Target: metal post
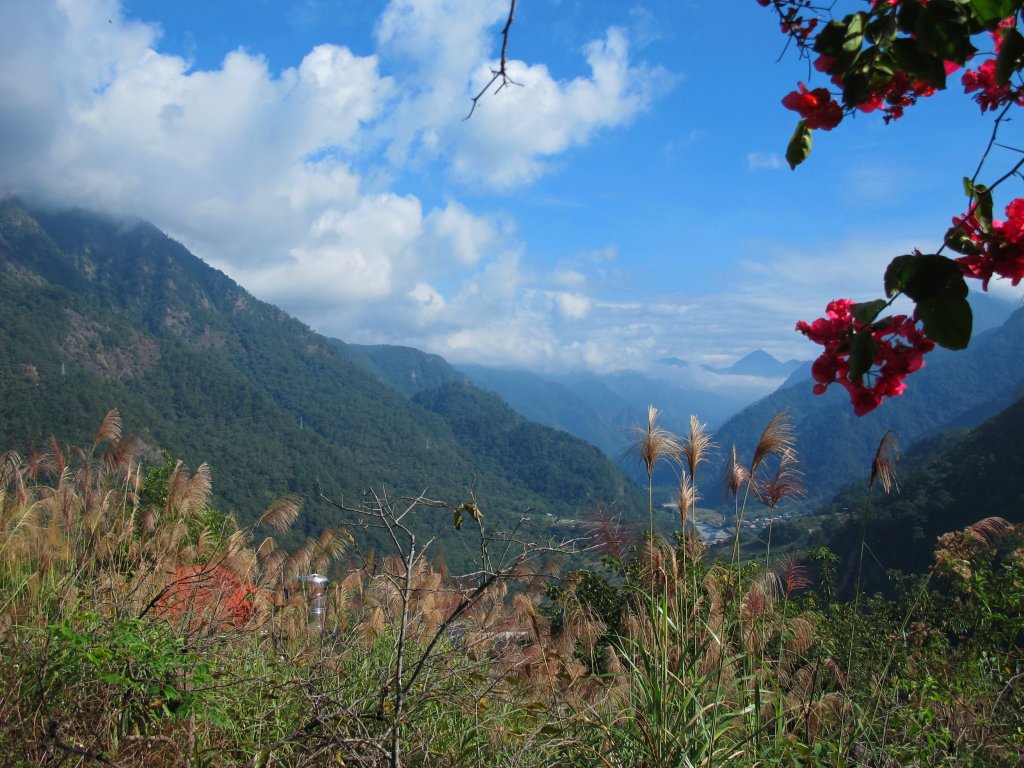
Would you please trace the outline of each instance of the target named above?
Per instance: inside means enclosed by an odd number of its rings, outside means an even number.
[[[327,596],[326,588],[329,581],[327,577],[316,573],[298,576],[298,580],[303,590],[309,609],[309,625],[315,627],[317,631],[322,631],[324,626]]]

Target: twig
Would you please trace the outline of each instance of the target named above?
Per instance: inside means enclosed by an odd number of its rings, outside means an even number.
[[[499,65],[497,69],[491,69],[492,77],[488,82],[471,100],[471,108],[464,120],[468,120],[473,114],[480,100],[496,81],[501,80],[500,86],[495,90],[495,94],[508,85],[522,85],[510,77],[507,71],[507,52],[510,30],[514,20],[516,4],[517,0],[510,0],[510,6],[508,18],[502,32],[502,45]]]

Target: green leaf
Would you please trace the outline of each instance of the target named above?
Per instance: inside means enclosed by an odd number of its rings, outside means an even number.
[[[958,291],[951,289],[933,300],[917,303],[917,316],[923,322],[925,334],[938,344],[948,349],[959,350],[967,347],[971,338],[973,321],[971,308],[966,299],[967,287],[961,275],[960,281],[963,285],[963,295],[956,295]]]
[[[1019,0],[970,0],[970,4],[978,22],[987,29],[993,29],[1004,19],[1017,12],[1020,6]]]
[[[847,19],[831,21],[821,29],[816,38],[813,47],[816,52],[838,59],[842,53],[847,35]]]
[[[917,303],[925,302],[939,299],[943,294],[955,289],[958,283],[963,285],[963,292],[965,297],[967,290],[960,265],[945,256],[930,254],[918,256],[915,260],[912,272],[906,280],[904,293]]]
[[[946,245],[958,253],[966,255],[972,255],[980,253],[983,248],[976,243],[961,229],[957,229],[954,231],[950,231],[946,237]]]
[[[101,682],[118,687],[131,687],[131,681],[126,677],[124,675],[117,672],[105,672],[97,675],[97,679]]]
[[[962,270],[956,262],[946,257],[935,254],[924,254],[920,255],[898,257],[891,262],[886,272],[886,290],[890,297],[900,291],[917,303],[934,300],[958,282],[963,283]]]
[[[918,3],[900,3],[898,7],[897,20],[900,31],[906,34],[911,34],[915,30],[920,13],[921,7]]]
[[[867,101],[871,95],[872,89],[869,76],[865,72],[859,71],[857,72],[848,72],[843,78],[843,103],[848,107],[855,107]]]
[[[874,322],[880,312],[886,307],[888,302],[882,299],[866,302],[854,304],[851,308],[852,314],[858,323],[866,325]]]
[[[973,207],[973,214],[985,232],[992,232],[993,202],[991,191],[985,184],[973,184],[969,178],[965,177],[963,183],[965,193],[969,198]]]
[[[976,205],[974,211],[974,215],[978,220],[982,228],[986,232],[991,233],[993,229],[993,200],[991,192],[989,188],[983,185],[976,185],[975,192]]]
[[[996,59],[995,74],[996,82],[1001,85],[1007,84],[1014,73],[1020,69],[1024,55],[1024,37],[1015,27],[1007,29],[1003,32],[1003,41]]]
[[[940,57],[927,53],[912,38],[900,38],[893,42],[890,51],[898,69],[905,71],[915,78],[924,79],[935,88],[942,89],[946,88],[946,76],[944,60]]]
[[[854,332],[850,344],[849,375],[851,379],[859,379],[873,366],[877,344],[872,334],[869,330]]]
[[[461,530],[463,519],[461,509],[457,508],[453,510],[453,518],[454,528],[457,530]]]
[[[890,299],[898,294],[903,292],[905,283],[904,273],[916,256],[907,254],[894,258],[887,267],[884,278],[884,284],[886,296]]]
[[[976,51],[970,40],[972,32],[969,18],[960,4],[951,0],[934,0],[920,7],[914,29],[915,35],[914,40],[922,50],[944,60],[962,63]]]
[[[810,153],[812,146],[812,137],[810,129],[808,129],[804,120],[800,120],[788,144],[785,155],[787,161],[791,169],[795,169],[799,165],[806,160]]]
[[[896,17],[892,14],[885,14],[885,15],[871,19],[868,24],[865,31],[869,40],[884,47],[888,47],[898,36],[898,29]]]
[[[847,17],[847,22],[841,48],[846,55],[856,55],[860,50],[863,44],[864,34],[864,22],[866,17],[866,13],[860,12]]]
[[[886,270],[885,281],[887,295],[892,296],[900,291],[915,301],[918,318],[922,321],[926,335],[938,344],[949,349],[964,349],[970,340],[972,329],[972,314],[967,299],[968,289],[961,268],[955,261],[937,254],[906,255],[895,258]]]
[[[847,72],[853,65],[861,51],[864,42],[867,14],[861,12],[846,16],[841,20],[834,20],[821,29],[815,40],[813,50],[837,60],[830,71],[841,73]]]

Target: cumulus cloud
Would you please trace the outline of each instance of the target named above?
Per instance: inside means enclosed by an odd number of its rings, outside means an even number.
[[[360,56],[342,44],[318,44],[296,65],[274,74],[260,53],[235,49],[214,69],[198,70],[181,57],[161,53],[157,27],[124,20],[116,0],[54,0],[0,5],[0,100],[0,189],[146,217],[259,296],[282,306],[322,331],[351,341],[407,343],[462,360],[560,370],[644,368],[655,358],[676,355],[699,361],[731,353],[735,337],[768,348],[778,332],[768,327],[818,310],[831,295],[807,257],[777,248],[766,261],[749,261],[731,289],[712,295],[629,296],[622,293],[616,245],[564,256],[551,268],[537,265],[505,214],[471,208],[456,185],[431,204],[393,181],[426,163],[447,167],[449,178],[480,188],[505,190],[529,183],[550,170],[565,153],[588,143],[598,131],[624,126],[646,110],[670,80],[664,72],[633,61],[628,34],[613,27],[579,53],[589,73],[560,80],[544,64],[509,61],[510,73],[519,84],[485,99],[471,121],[463,121],[469,98],[489,77],[497,26],[505,19],[507,0],[391,0],[376,25],[377,53]],[[836,272],[835,286],[848,286],[850,275]]]
[[[391,0],[375,27],[380,55],[359,56],[343,45],[323,44],[312,48],[298,65],[273,74],[261,54],[240,49],[228,53],[218,68],[197,71],[188,60],[159,51],[159,28],[125,20],[117,0],[53,0],[35,4],[9,3],[0,8],[0,97],[5,105],[0,121],[0,190],[148,218],[264,298],[284,303],[291,311],[327,310],[332,302],[371,302],[388,297],[408,299],[412,307],[445,305],[424,288],[440,280],[463,293],[488,290],[515,291],[521,282],[504,252],[512,230],[500,215],[475,213],[453,198],[427,211],[414,196],[364,190],[366,169],[385,179],[393,175],[375,152],[384,143],[394,164],[413,154],[429,154],[449,163],[455,176],[506,187],[536,177],[544,160],[586,141],[595,129],[626,123],[650,101],[652,90],[643,70],[629,63],[626,37],[616,29],[584,51],[593,76],[558,83],[543,66],[514,62],[525,86],[491,101],[479,120],[462,123],[469,95],[488,66],[496,26],[508,11],[505,0]],[[581,305],[563,300],[571,315]],[[495,121],[504,121],[508,130],[494,131]],[[384,75],[381,55],[393,73]]]
[[[364,197],[350,210],[328,209],[313,222],[306,243],[291,249],[289,260],[253,270],[242,267],[243,280],[260,295],[271,296],[288,305],[304,305],[309,308],[347,301],[361,301],[387,298],[393,293],[398,273],[400,283],[409,279],[409,271],[402,268],[415,260],[412,250],[422,230],[423,218],[419,201],[412,196],[400,197],[390,193]]]
[[[586,143],[596,129],[625,125],[633,120],[668,83],[668,76],[663,70],[631,65],[629,58],[629,42],[622,29],[610,28],[603,39],[591,42],[583,51],[592,73],[589,78],[580,77],[564,83],[555,80],[544,65],[528,65],[519,61],[509,61],[508,73],[516,85],[504,88],[499,96],[490,99],[475,112],[472,120],[465,123],[458,145],[454,148],[452,166],[456,177],[506,189],[532,181],[547,170],[549,160],[570,148]],[[491,78],[490,65],[482,64],[474,77],[479,88]]]
[[[555,296],[557,306],[560,313],[563,317],[571,319],[581,319],[587,316],[589,312],[591,303],[589,298],[583,295],[577,293],[559,292]]]
[[[464,265],[471,266],[480,263],[493,248],[495,242],[500,235],[499,227],[493,219],[474,215],[457,201],[449,200],[445,208],[432,210],[427,219],[427,240],[425,246],[434,258],[440,260],[452,259]]]

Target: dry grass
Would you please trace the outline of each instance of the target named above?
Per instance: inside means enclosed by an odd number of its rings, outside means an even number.
[[[755,478],[761,466],[769,457],[774,456],[781,458],[793,448],[794,435],[792,426],[787,411],[783,410],[772,418],[761,434],[755,447],[749,469],[749,478]]]
[[[658,424],[659,410],[650,404],[647,413],[647,421],[645,426],[637,426],[630,429],[635,441],[630,449],[630,454],[637,456],[641,464],[645,469],[649,479],[653,476],[654,468],[658,461],[667,458],[673,460],[682,453],[683,447],[676,436]]]
[[[935,701],[937,688],[914,687],[911,672],[933,682],[956,670],[947,656],[927,656],[928,644],[945,641],[923,621],[887,629],[911,660],[898,681],[889,666],[861,667],[834,658],[850,609],[820,610],[800,593],[811,585],[805,567],[789,558],[777,569],[709,563],[698,543],[685,538],[675,547],[653,536],[631,550],[616,518],[604,511],[593,522],[622,564],[622,578],[602,594],[622,598],[615,614],[593,596],[594,578],[568,579],[554,601],[544,564],[523,560],[456,577],[418,545],[342,565],[350,540],[344,528],[328,529],[288,552],[274,539],[211,521],[209,469],[173,466],[165,502],[148,508],[139,499],[142,469],[115,413],[103,421],[93,447],[74,451],[51,441],[45,452],[26,457],[8,451],[0,458],[0,748],[26,765],[326,765],[601,765],[622,768],[650,765],[789,765],[816,753],[826,765],[863,759],[877,765],[895,764],[891,755],[948,764],[971,754],[993,765],[1013,765],[1012,730],[994,730],[1013,720],[1014,677],[1004,687]],[[763,502],[777,504],[794,493],[792,434],[784,419],[766,428],[753,462],[743,468],[732,450],[733,494],[753,477]],[[986,563],[1016,530],[1004,519],[991,516],[941,540],[936,570],[976,587]],[[677,507],[685,530],[696,498],[692,477],[711,443],[701,424],[691,421]],[[309,604],[293,578],[312,569],[333,573],[324,625],[310,624]],[[373,521],[390,526],[399,542],[413,523],[418,501],[394,499],[371,495]],[[286,496],[269,506],[257,522],[280,533],[298,520],[299,500]],[[648,467],[672,453],[652,408],[643,436],[656,438],[640,458]],[[932,748],[907,725],[917,716],[944,728],[950,740]],[[865,702],[882,692],[889,712],[874,720]],[[1020,663],[1006,648],[983,658]]]
[[[888,430],[879,443],[872,461],[869,484],[872,488],[877,480],[886,494],[890,493],[894,490],[898,491],[898,486],[896,474],[896,467],[899,455],[896,433],[892,430]]]
[[[725,470],[723,478],[723,486],[727,493],[732,496],[734,500],[738,499],[739,491],[746,483],[749,473],[745,465],[741,461],[735,444],[731,450],[730,456],[725,466]]]

